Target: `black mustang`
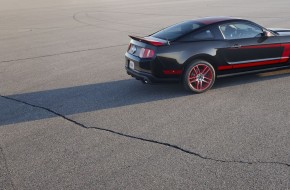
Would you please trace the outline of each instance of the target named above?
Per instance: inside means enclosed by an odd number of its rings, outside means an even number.
[[[190,91],[198,93],[202,93],[211,88],[215,81],[216,77],[220,77],[240,74],[254,72],[259,72],[290,67],[290,30],[284,29],[267,29],[251,21],[242,19],[225,17],[208,17],[195,20],[190,20],[168,27],[146,37],[129,36],[132,38],[125,56],[126,60],[125,66],[128,74],[145,83],[182,80],[185,88]]]

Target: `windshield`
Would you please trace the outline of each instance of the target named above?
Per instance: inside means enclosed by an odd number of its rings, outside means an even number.
[[[205,25],[204,24],[196,22],[197,21],[184,21],[186,22],[179,23],[175,25],[168,27],[153,34],[150,36],[157,38],[171,41],[180,37],[201,27]]]

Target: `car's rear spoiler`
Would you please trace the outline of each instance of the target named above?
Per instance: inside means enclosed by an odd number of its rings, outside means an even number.
[[[155,46],[158,46],[169,45],[169,41],[157,38],[151,37],[141,37],[129,35],[130,38],[134,40],[148,44]]]

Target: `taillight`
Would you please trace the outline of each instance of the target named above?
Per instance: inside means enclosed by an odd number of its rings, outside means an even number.
[[[137,47],[133,44],[130,43],[127,51],[131,54],[133,54],[137,51]]]
[[[127,50],[128,51],[129,51],[131,47],[131,43],[130,42]]]
[[[154,57],[155,52],[153,51],[155,50],[145,48],[141,48],[139,56],[141,58],[150,58]]]

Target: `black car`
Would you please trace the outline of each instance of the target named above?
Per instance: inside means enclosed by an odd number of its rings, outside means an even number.
[[[190,91],[198,93],[204,92],[212,87],[215,81],[216,77],[221,77],[247,73],[265,71],[290,67],[290,30],[286,29],[267,29],[253,22],[243,19],[227,17],[208,17],[204,18],[185,21],[168,27],[150,35],[145,37],[130,36],[131,40],[125,56],[126,61],[125,66],[128,74],[145,83],[150,83],[166,81],[182,81],[185,88]]]

